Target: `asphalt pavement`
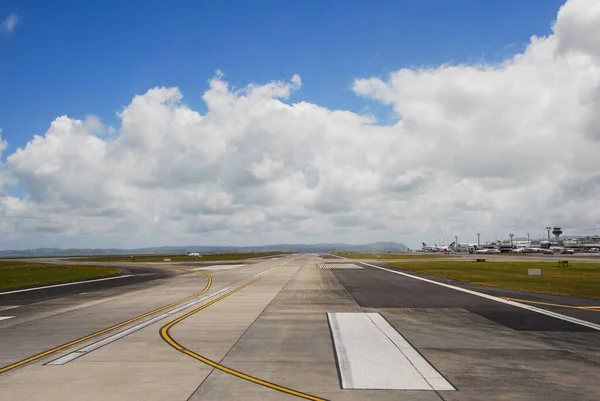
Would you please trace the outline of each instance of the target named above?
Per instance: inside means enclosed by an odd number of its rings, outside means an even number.
[[[170,267],[164,279],[62,296],[0,311],[0,316],[11,314],[15,317],[0,321],[0,400],[268,400],[308,399],[318,400],[598,400],[596,382],[600,374],[600,331],[591,327],[599,316],[592,310],[566,310],[548,307],[547,312],[565,313],[567,320],[498,301],[507,295],[539,299],[540,295],[477,287],[422,275],[406,276],[372,266],[341,260],[320,258],[315,255],[296,255],[288,257],[268,259],[225,269],[217,267],[198,272],[193,266]],[[543,300],[578,302],[591,306],[590,300],[549,298]]]

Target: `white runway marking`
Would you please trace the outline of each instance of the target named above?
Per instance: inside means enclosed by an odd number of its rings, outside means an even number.
[[[32,288],[17,290],[5,292],[0,293],[0,295],[4,295],[23,292],[52,288],[81,284],[93,282],[113,280],[118,279],[135,276],[130,274],[131,275],[125,275],[113,277],[98,279],[74,282],[45,286]]]
[[[159,321],[169,317],[186,309],[203,302],[218,295],[230,290],[230,287],[226,287],[212,294],[206,295],[202,297],[184,304],[174,309],[164,313],[149,320],[140,323],[112,335],[104,339],[95,342],[85,347],[79,349],[54,360],[47,363],[46,365],[63,365],[70,362],[91,352],[113,342],[140,330]],[[255,277],[258,276],[263,275],[273,270],[275,268],[271,268],[255,275]]]
[[[353,264],[319,264],[319,268],[322,269],[364,269],[361,266]]]
[[[389,269],[363,262],[365,265],[415,279],[455,290],[505,304],[532,311],[559,319],[594,329],[600,331],[600,325],[590,322],[565,315],[540,308],[513,301],[507,300],[494,296],[448,284],[439,282],[402,272]]]
[[[14,316],[0,316],[0,321],[10,319],[16,317]]]
[[[328,320],[333,337],[338,365],[342,382],[342,389],[390,389],[413,390],[455,390],[386,320],[377,313],[328,313]]]
[[[135,325],[125,330],[119,332],[102,340],[96,342],[63,356],[46,364],[49,365],[63,365],[76,359],[84,355],[131,334],[181,311],[222,293],[229,290],[229,288],[225,288],[212,294],[208,295],[187,303],[168,312],[162,314],[144,322]]]
[[[189,269],[193,271],[210,270],[228,270],[238,268],[246,265],[242,264],[235,264],[233,265],[213,265],[201,267],[191,269]]]
[[[10,306],[0,306],[0,311],[3,311],[11,309],[17,308],[21,305],[12,305]]]

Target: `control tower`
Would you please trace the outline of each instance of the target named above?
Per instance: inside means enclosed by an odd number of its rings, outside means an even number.
[[[555,235],[557,243],[559,240],[559,238],[560,236],[563,232],[561,228],[562,227],[554,226],[553,229],[552,233]]]

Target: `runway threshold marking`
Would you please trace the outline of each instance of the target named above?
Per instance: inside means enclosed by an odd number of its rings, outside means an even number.
[[[600,312],[600,306],[595,306],[571,305],[551,303],[546,302],[536,301],[521,299],[515,298],[503,297],[501,298],[510,301],[514,301],[522,303],[528,303],[532,304],[549,306],[556,307],[573,309],[586,310],[596,312]]]
[[[414,279],[459,291],[501,303],[528,310],[569,322],[594,329],[600,331],[600,325],[580,319],[575,318],[555,312],[522,303],[517,302],[503,298],[452,285],[421,277],[399,271],[397,271],[363,262],[361,262],[362,264],[382,270]]]
[[[5,295],[24,292],[32,291],[51,288],[74,285],[89,283],[93,282],[113,280],[122,278],[133,277],[134,275],[130,274],[128,275],[124,275],[113,277],[104,278],[81,281],[67,283],[52,285],[16,290],[4,292],[0,292],[0,295]]]
[[[207,274],[203,272],[198,272],[207,277],[208,281],[204,289],[200,292],[192,295],[183,299],[164,306],[135,317],[107,328],[83,337],[69,342],[59,346],[37,354],[7,366],[0,368],[0,374],[1,374],[54,353],[106,333],[146,317],[182,303],[197,297],[205,293],[210,287],[212,283],[212,278]]]
[[[161,338],[174,348],[179,351],[216,369],[259,385],[301,398],[314,401],[327,401],[326,399],[315,396],[272,383],[249,375],[227,367],[185,348],[170,336],[169,330],[178,323],[217,302],[262,279],[262,275],[253,280],[203,305],[196,309],[191,311],[167,324],[160,329],[160,334]]]

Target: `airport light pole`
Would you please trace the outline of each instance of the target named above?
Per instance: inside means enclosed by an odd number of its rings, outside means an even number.
[[[454,244],[455,251],[457,249],[458,245],[458,236],[455,236],[455,246]]]
[[[528,243],[530,242],[530,235],[531,234],[527,233]]]
[[[551,226],[546,226],[547,234],[548,242],[550,242],[550,232],[552,228]]]
[[[479,248],[480,246],[480,239],[481,233],[477,233],[477,239],[478,237],[477,244]]]

